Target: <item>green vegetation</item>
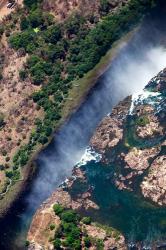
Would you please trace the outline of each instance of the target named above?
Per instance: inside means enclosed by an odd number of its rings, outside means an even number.
[[[61,205],[57,204],[55,204],[53,208],[55,213],[55,214],[59,216],[61,220],[61,224],[55,233],[55,240],[53,240],[54,247],[57,249],[60,249],[62,245],[63,246],[68,248],[66,249],[81,249],[81,241],[80,239],[81,235],[81,231],[79,225],[79,218],[78,214],[74,211],[72,210],[68,210],[64,209]]]
[[[0,115],[0,128],[4,126],[5,122],[4,121],[4,116],[1,112]]]
[[[26,79],[27,75],[27,72],[24,70],[20,70],[19,75],[19,76],[22,81]]]
[[[51,224],[50,227],[50,229],[51,231],[55,229],[55,224]]]
[[[110,6],[108,0],[101,0],[100,7],[101,16],[106,16],[99,22],[94,22],[92,17],[85,18],[75,14],[71,16],[62,24],[57,23],[52,15],[42,10],[41,5],[42,0],[24,0],[25,8],[17,12],[17,16],[12,16],[14,25],[20,21],[20,32],[12,32],[12,26],[10,25],[5,29],[8,34],[10,46],[16,50],[30,54],[26,63],[19,73],[20,78],[23,82],[27,77],[31,79],[32,83],[36,85],[41,85],[41,90],[32,94],[32,98],[37,104],[38,109],[42,108],[45,114],[44,118],[35,120],[36,129],[31,134],[28,144],[21,147],[13,158],[14,172],[9,178],[18,179],[18,172],[20,168],[26,165],[32,154],[38,145],[43,145],[48,142],[48,138],[59,125],[63,115],[62,111],[64,107],[64,104],[68,97],[69,90],[73,87],[73,82],[78,81],[90,70],[98,63],[101,58],[110,48],[112,44],[140,20],[145,13],[151,8],[153,1],[149,0],[144,1],[140,0],[131,0],[128,5],[122,7],[119,11],[109,14]],[[3,34],[4,30],[0,30],[0,34]],[[89,23],[93,24],[91,29]]]
[[[64,210],[64,209],[61,205],[57,204],[56,203],[53,207],[55,214],[59,216],[60,215],[61,215]]]
[[[1,26],[0,29],[0,38],[1,38],[4,32],[4,27]]]
[[[96,246],[96,249],[100,250],[104,249],[104,245],[103,241],[97,238],[92,237],[88,235],[86,229],[86,225],[90,225],[91,223],[91,218],[89,217],[82,217],[77,213],[73,210],[64,208],[64,207],[59,204],[55,204],[53,207],[55,214],[59,216],[61,220],[61,223],[58,228],[56,228],[55,234],[55,238],[50,240],[53,244],[56,249],[61,249],[64,247],[71,250],[76,249],[82,249],[82,244],[81,246],[82,242],[86,250],[87,249],[92,246]],[[106,233],[107,237],[113,237],[117,242],[119,239],[120,235],[119,231],[116,230],[110,227],[96,223],[93,223],[93,226],[95,226],[98,228],[104,229]]]
[[[6,177],[7,177],[13,181],[11,182],[18,181],[20,178],[20,171],[16,169],[17,170],[8,170],[4,173],[6,173]]]
[[[2,71],[3,70],[4,60],[4,54],[0,54],[0,82],[3,78]],[[4,30],[4,29],[5,28],[0,27],[0,39],[3,34]]]
[[[27,248],[30,244],[31,243],[27,240],[26,239],[25,245]]]
[[[54,248],[58,250],[61,249],[61,240],[59,239],[55,239],[53,242]]]
[[[35,9],[36,8],[38,4],[42,2],[42,0],[24,0],[24,5],[29,9]]]
[[[148,123],[149,125],[149,121],[150,122],[148,117],[146,116],[140,116],[142,117],[138,117],[136,121],[136,125],[138,126],[142,126],[142,127],[147,125]]]
[[[91,224],[91,218],[89,217],[83,217],[82,222],[83,223],[87,225]]]
[[[89,236],[85,236],[87,237],[84,237],[84,243],[85,247],[89,248],[91,245],[91,238]]]

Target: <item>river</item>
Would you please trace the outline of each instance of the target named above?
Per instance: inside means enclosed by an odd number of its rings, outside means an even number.
[[[0,221],[0,250],[23,250],[27,231],[33,215],[42,202],[70,175],[73,167],[80,159],[83,154],[96,127],[104,116],[111,112],[113,106],[125,97],[142,89],[152,77],[166,66],[166,53],[163,44],[166,32],[162,14],[159,18],[153,12],[144,22],[131,41],[127,45],[124,41],[117,56],[111,64],[109,68],[98,81],[95,87],[87,97],[85,102],[76,113],[72,115],[71,119],[65,124],[55,136],[51,143],[44,151],[40,153],[36,162],[38,170],[32,182],[30,187],[15,204],[8,215],[4,219]]]

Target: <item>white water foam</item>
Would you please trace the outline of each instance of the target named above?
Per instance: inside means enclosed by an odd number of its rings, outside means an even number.
[[[133,113],[134,107],[139,104],[143,104],[145,100],[147,104],[149,104],[153,105],[159,103],[161,99],[162,99],[161,94],[160,92],[154,92],[143,89],[143,90],[132,95],[132,99],[131,104],[129,111],[129,115],[132,115]],[[154,101],[153,97],[157,97],[156,101],[155,99]]]
[[[98,162],[101,160],[102,156],[101,154],[95,152],[91,147],[87,147],[85,151],[80,160],[76,165],[78,167],[85,165],[89,162],[91,161]]]
[[[76,163],[76,167],[78,168],[87,164],[88,162],[93,161],[96,163],[100,161],[102,157],[102,155],[98,153],[96,153],[89,145],[85,150],[85,151],[81,158],[79,162]],[[65,181],[60,184],[60,187],[65,188],[68,183],[71,180],[68,178],[66,178]],[[72,179],[76,179],[78,177],[74,175],[71,176]]]

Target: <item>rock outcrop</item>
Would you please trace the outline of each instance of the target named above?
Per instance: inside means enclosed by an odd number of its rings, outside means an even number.
[[[52,196],[46,201],[43,204],[38,210],[33,219],[28,235],[28,240],[29,244],[28,249],[31,250],[50,250],[54,249],[53,242],[54,236],[58,230],[62,222],[60,218],[54,213],[53,206],[56,204],[60,204],[67,209],[71,209],[79,211],[79,209],[85,208],[85,210],[90,209],[88,208],[98,209],[98,206],[90,199],[91,195],[90,192],[85,192],[81,194],[80,198],[76,199],[72,199],[69,191],[72,190],[72,186],[74,185],[75,179],[73,178],[65,185],[65,189],[66,188],[70,189],[68,191],[64,191],[64,186],[60,188],[52,194]],[[81,231],[81,249],[86,249],[84,241],[85,237],[88,237],[88,239],[91,239],[91,243],[88,249],[94,250],[98,249],[96,244],[100,242],[103,244],[103,250],[112,249],[127,250],[125,243],[125,237],[116,230],[112,228],[107,228],[95,223],[91,223],[87,225],[86,223],[80,222],[79,227]],[[84,182],[85,181],[83,172],[76,168],[75,168],[72,174],[78,177],[80,181]],[[53,223],[55,226],[54,230],[49,229]],[[61,249],[66,249],[65,247],[61,247]],[[81,177],[79,176],[81,172]]]
[[[97,152],[102,154],[102,158],[106,162],[120,163],[121,168],[120,173],[117,173],[115,168],[115,184],[120,189],[134,190],[137,184],[138,188],[140,188],[144,197],[160,205],[166,205],[166,177],[165,145],[166,143],[166,95],[165,97],[166,89],[166,68],[151,80],[142,92],[137,97],[128,98],[113,109],[113,111],[110,116],[106,117],[100,124],[91,140],[91,145]],[[142,180],[137,183],[137,182],[138,177]]]
[[[141,185],[142,192],[145,197],[152,199],[152,200],[160,205],[166,205],[166,156],[164,155],[157,157],[152,164],[148,174],[144,179]]]

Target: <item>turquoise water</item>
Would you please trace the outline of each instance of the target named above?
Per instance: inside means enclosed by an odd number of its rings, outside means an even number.
[[[88,211],[88,214],[91,215],[94,220],[107,225],[113,227],[123,233],[126,238],[129,242],[134,242],[141,241],[151,243],[157,240],[165,239],[166,235],[166,208],[161,208],[154,205],[147,201],[139,194],[134,194],[133,192],[125,191],[121,191],[116,188],[113,182],[114,178],[114,166],[108,165],[104,165],[100,163],[95,163],[92,161],[81,167],[83,171],[85,171],[87,179],[87,184],[84,183],[84,188],[80,185],[80,181],[77,179],[74,184],[71,194],[73,198],[76,198],[78,193],[83,193],[91,188],[92,200],[99,206],[99,210],[92,209]]]

